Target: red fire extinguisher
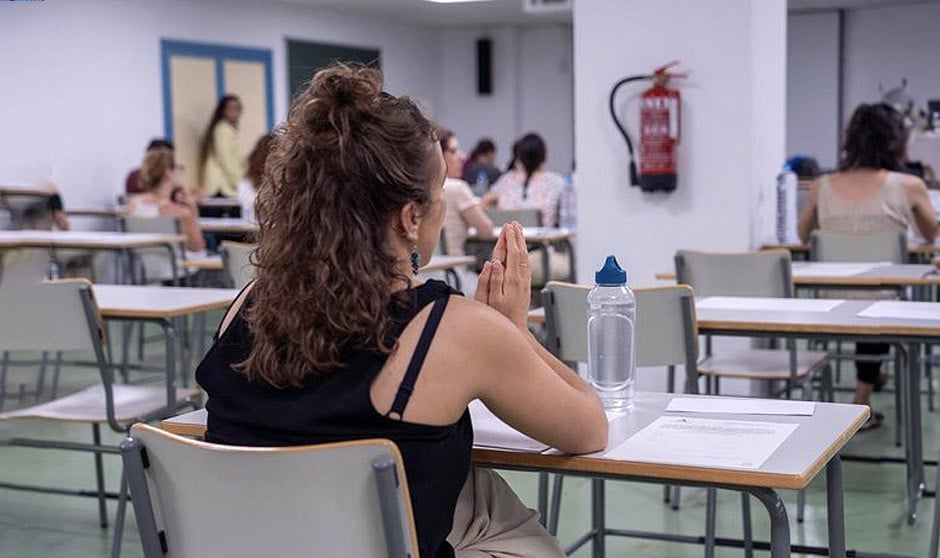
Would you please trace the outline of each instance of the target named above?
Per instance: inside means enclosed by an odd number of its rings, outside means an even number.
[[[681,100],[679,91],[667,87],[672,78],[685,77],[685,74],[675,74],[667,71],[679,62],[675,61],[654,70],[653,75],[639,75],[622,79],[612,88],[609,100],[610,113],[618,129],[626,140],[630,157],[630,171],[631,185],[640,187],[643,192],[663,191],[670,192],[677,187],[677,173],[676,148],[680,140],[680,112]],[[627,83],[641,80],[653,80],[653,86],[643,92],[640,98],[640,168],[637,174],[633,144],[625,127],[618,117],[615,106],[615,96],[619,88]]]

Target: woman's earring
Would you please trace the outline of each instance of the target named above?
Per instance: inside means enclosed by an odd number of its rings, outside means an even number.
[[[413,275],[417,275],[419,270],[421,266],[421,256],[415,247],[411,252],[410,256]]]

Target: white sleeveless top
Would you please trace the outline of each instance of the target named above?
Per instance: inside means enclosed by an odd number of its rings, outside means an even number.
[[[896,172],[888,172],[885,181],[872,197],[856,200],[848,199],[833,190],[828,175],[824,175],[821,180],[817,210],[820,230],[827,231],[849,233],[871,233],[896,230],[905,234],[914,221],[912,210],[904,192],[900,174]]]

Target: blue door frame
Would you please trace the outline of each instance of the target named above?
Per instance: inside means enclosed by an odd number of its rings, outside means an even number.
[[[172,110],[170,60],[172,56],[187,56],[214,59],[217,99],[226,94],[223,63],[232,60],[239,61],[258,62],[264,64],[266,100],[266,120],[269,131],[274,127],[272,56],[270,49],[260,49],[166,39],[161,39],[161,57],[164,121],[164,136],[173,142],[174,132],[172,118]]]

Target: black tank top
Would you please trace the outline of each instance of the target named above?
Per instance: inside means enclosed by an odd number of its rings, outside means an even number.
[[[347,351],[344,368],[325,373],[307,375],[302,388],[276,389],[262,382],[248,382],[245,377],[230,367],[248,357],[253,337],[241,313],[251,303],[249,294],[242,308],[196,369],[196,380],[208,394],[206,440],[212,443],[253,446],[279,446],[311,444],[370,438],[387,438],[396,443],[402,455],[412,502],[420,553],[422,557],[449,558],[455,554],[445,539],[451,530],[456,501],[469,471],[473,435],[470,414],[466,410],[456,423],[444,427],[404,422],[382,415],[373,407],[370,396],[371,384],[388,357],[376,351]],[[392,335],[395,340],[419,311],[429,304],[435,303],[391,410],[403,413],[449,296],[455,293],[443,282],[432,280],[409,291],[409,304],[404,308],[389,308],[394,324]]]

